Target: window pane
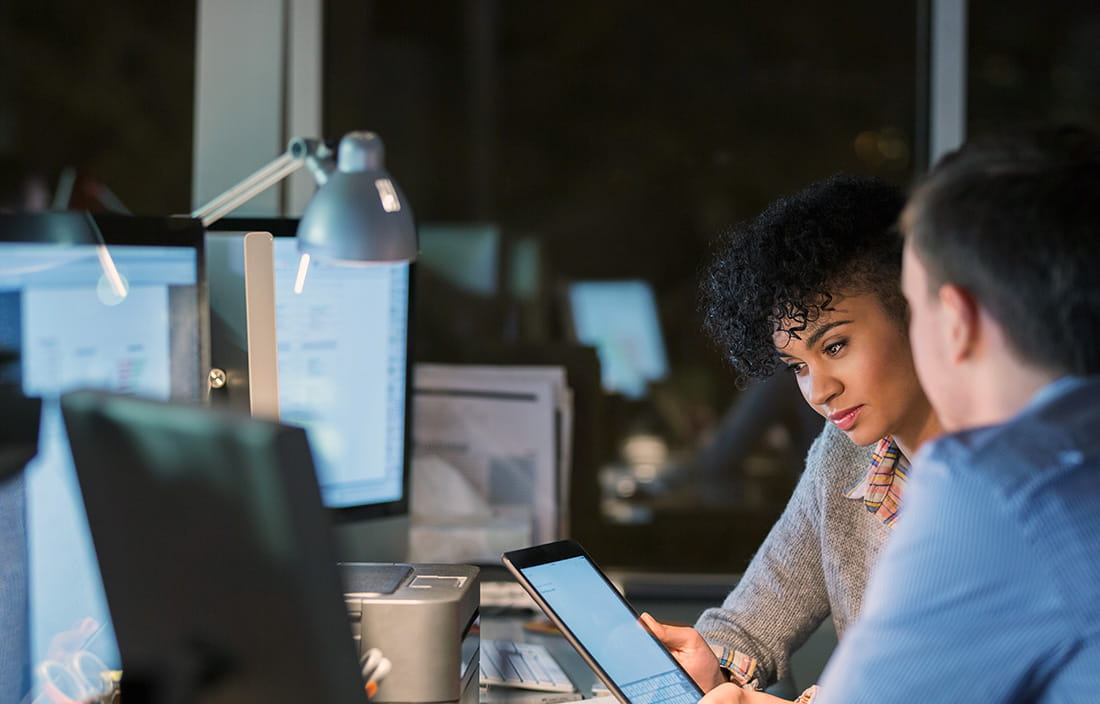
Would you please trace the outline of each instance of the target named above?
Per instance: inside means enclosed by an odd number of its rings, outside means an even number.
[[[0,152],[10,158],[5,177],[26,166],[45,175],[51,193],[63,168],[74,168],[77,177],[68,206],[93,210],[115,209],[112,195],[132,212],[147,214],[181,213],[189,211],[194,86],[195,0],[171,0],[156,3],[128,2],[89,3],[70,0],[0,3]]]
[[[1069,0],[1054,0],[1038,4],[1024,0],[973,0],[970,6],[968,133],[976,135],[1005,126],[1038,121],[1069,121],[1100,125],[1100,11],[1094,3]]]
[[[749,3],[666,3],[641,7],[632,1],[547,3],[330,0],[326,5],[325,122],[328,136],[369,127],[387,142],[387,166],[403,186],[420,222],[492,221],[501,232],[503,272],[496,297],[483,296],[431,279],[420,279],[417,357],[434,361],[497,359],[500,341],[545,345],[569,338],[557,285],[577,279],[642,279],[653,287],[669,362],[670,373],[641,402],[607,394],[598,423],[603,434],[597,466],[576,466],[573,532],[608,564],[699,571],[741,569],[779,513],[802,466],[789,437],[791,422],[779,418],[747,456],[731,457],[711,472],[687,469],[738,397],[732,374],[704,338],[695,306],[698,271],[713,235],[785,193],[838,171],[879,175],[905,185],[914,169],[916,5],[853,1],[802,6],[796,11]],[[541,287],[534,296],[510,293],[509,251],[533,240],[539,244]]]

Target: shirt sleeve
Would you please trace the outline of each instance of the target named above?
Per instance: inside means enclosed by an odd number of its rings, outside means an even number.
[[[788,504],[736,586],[720,607],[704,610],[695,627],[708,642],[726,649],[729,663],[725,665],[732,673],[734,681],[761,687],[767,686],[786,674],[791,653],[803,643],[829,613],[829,602],[823,574],[820,520],[820,467],[811,464],[800,479]]]
[[[825,671],[815,704],[890,702],[973,701],[991,702],[1028,701],[1027,684],[1041,678],[1037,671],[1049,666],[1039,654],[1050,653],[1054,638],[1046,637],[1058,624],[1059,601],[1046,584],[1040,555],[1034,555],[1022,530],[988,478],[958,463],[928,455],[920,457],[907,493],[904,512],[873,573],[860,618],[843,639]]]

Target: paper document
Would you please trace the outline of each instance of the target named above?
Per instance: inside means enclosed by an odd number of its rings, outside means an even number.
[[[562,530],[562,476],[567,476],[568,453],[562,451],[562,438],[571,438],[571,404],[562,369],[541,367],[498,367],[420,364],[416,368],[414,381],[410,559],[415,562],[445,561],[496,562],[502,551],[559,538]]]

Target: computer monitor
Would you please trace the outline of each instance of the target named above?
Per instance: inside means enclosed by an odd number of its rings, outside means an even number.
[[[76,213],[0,216],[0,347],[18,351],[16,371],[23,394],[43,399],[38,455],[25,469],[31,681],[36,690],[61,672],[53,664],[62,645],[84,655],[82,663],[102,662],[102,668],[117,669],[120,660],[58,405],[58,395],[72,388],[88,386],[168,398],[199,399],[202,394],[204,302],[200,270],[202,230],[198,221],[135,217],[121,225]],[[127,293],[121,298],[105,274],[112,265]],[[147,238],[146,246],[114,244]],[[150,243],[170,241],[166,247]]]
[[[649,383],[666,379],[668,372],[668,363],[654,293],[648,282],[641,280],[579,280],[568,283],[566,293],[569,322],[578,342],[596,347],[600,361],[602,383],[606,391],[616,392],[629,399],[644,398]]]
[[[305,430],[209,406],[148,400],[100,391],[76,391],[62,396],[61,406],[122,654],[121,701],[268,704],[316,702],[363,704],[365,696],[326,513],[321,501]]]
[[[411,377],[409,357],[411,294],[409,262],[344,266],[311,259],[303,277],[295,233],[297,222],[291,219],[225,219],[212,224],[208,238],[236,238],[238,252],[248,231],[272,233],[272,245],[279,421],[307,429],[325,505],[333,509],[338,521],[408,513],[409,400]],[[222,287],[215,279],[232,269],[213,260],[217,248],[211,247],[208,270],[211,280],[212,309],[221,304],[214,298]],[[249,346],[271,343],[269,336],[257,335],[251,326],[247,332],[237,332],[237,339],[247,339]]]
[[[434,272],[450,283],[468,292],[490,298],[497,294],[500,288],[501,254],[501,239],[499,227],[492,223],[466,222],[440,223],[423,223],[418,226],[421,253],[418,260],[423,270]]]

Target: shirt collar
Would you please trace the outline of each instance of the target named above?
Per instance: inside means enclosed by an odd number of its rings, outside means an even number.
[[[908,476],[909,462],[891,436],[886,436],[880,440],[875,449],[869,469],[861,479],[843,493],[846,497],[863,501],[866,508],[890,527],[895,523],[900,510],[902,496]]]
[[[1069,375],[1060,378],[1047,384],[1034,393],[1025,406],[1023,410],[1031,410],[1039,407],[1059,396],[1089,381],[1088,377]]]

